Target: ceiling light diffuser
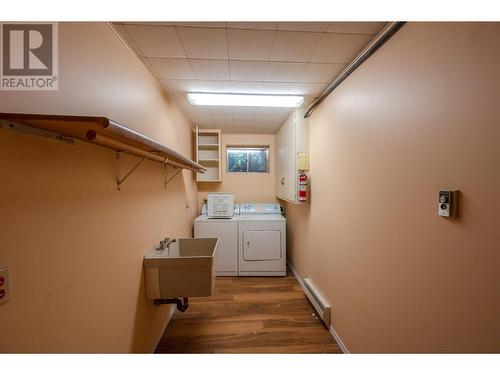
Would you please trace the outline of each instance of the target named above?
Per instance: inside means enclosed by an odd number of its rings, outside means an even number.
[[[264,107],[300,107],[304,101],[304,96],[288,95],[263,95],[241,94],[230,94],[208,93],[188,93],[187,96],[191,105],[218,106],[241,106]]]

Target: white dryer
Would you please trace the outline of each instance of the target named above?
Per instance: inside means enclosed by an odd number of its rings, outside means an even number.
[[[194,238],[219,238],[217,250],[214,260],[214,267],[216,276],[238,276],[238,228],[239,206],[237,203],[234,207],[234,216],[229,218],[215,218],[207,216],[207,206],[203,204],[202,214],[194,220]]]
[[[275,203],[240,203],[239,227],[238,276],[286,276],[286,219],[281,213],[281,208],[279,204]]]

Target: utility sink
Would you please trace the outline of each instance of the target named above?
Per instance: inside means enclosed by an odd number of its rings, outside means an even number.
[[[182,297],[202,297],[212,295],[215,277],[213,262],[218,243],[218,238],[200,238],[194,239],[182,238],[171,242],[164,250],[151,250],[144,256],[144,266],[147,298],[155,300]]]

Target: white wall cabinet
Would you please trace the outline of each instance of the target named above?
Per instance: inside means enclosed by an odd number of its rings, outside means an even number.
[[[280,128],[276,134],[276,186],[277,198],[299,205],[298,196],[298,188],[299,166],[298,157],[299,153],[309,153],[309,120],[304,118],[305,109],[297,109],[290,115]]]

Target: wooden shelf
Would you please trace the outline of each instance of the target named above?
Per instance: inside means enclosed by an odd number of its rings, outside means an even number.
[[[149,138],[110,119],[103,117],[77,116],[51,115],[10,113],[0,113],[0,120],[5,120],[13,126],[17,124],[55,133],[63,136],[77,139],[112,149],[116,151],[121,151],[172,166],[200,173],[204,173],[207,169],[203,166],[185,157],[170,147],[160,144]]]
[[[200,144],[198,145],[199,149],[216,149],[220,146],[217,144]]]

